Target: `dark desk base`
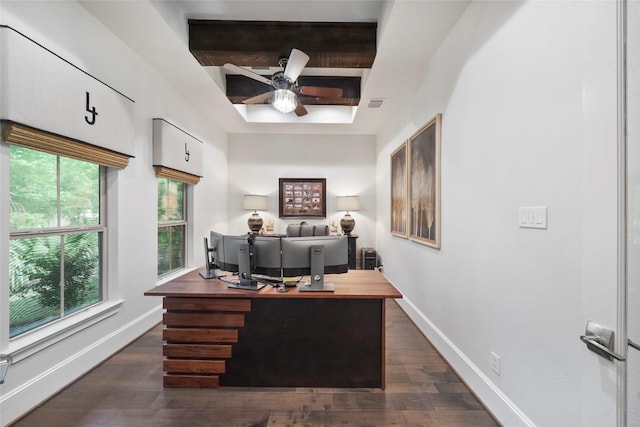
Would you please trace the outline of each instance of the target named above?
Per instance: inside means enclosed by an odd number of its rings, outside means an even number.
[[[384,300],[378,299],[253,299],[251,312],[246,313],[245,327],[238,330],[238,342],[232,345],[232,357],[227,360],[225,373],[220,376],[220,385],[227,386],[319,387],[383,387],[383,342]]]
[[[195,270],[144,293],[149,296],[162,296],[164,309],[163,382],[165,387],[212,388],[221,386],[368,388],[384,388],[385,356],[385,299],[403,297],[378,271],[352,270],[345,274],[329,275],[325,279],[335,284],[335,292],[302,292],[294,287],[284,294],[269,286],[257,291],[231,289],[223,282],[213,279],[205,280]]]

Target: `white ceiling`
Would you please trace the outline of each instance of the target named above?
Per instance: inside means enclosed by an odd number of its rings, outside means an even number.
[[[389,117],[393,116],[421,83],[429,60],[470,2],[466,0],[400,0],[390,1],[368,0],[203,0],[169,1],[165,0],[111,1],[83,0],[79,2],[166,78],[194,105],[221,128],[230,133],[286,133],[377,134]],[[308,106],[309,114],[303,117],[278,113],[269,106],[258,106],[252,114],[261,114],[259,110],[264,108],[270,117],[263,123],[248,123],[225,96],[221,71],[216,67],[201,67],[189,51],[187,19],[247,20],[377,22],[378,28],[376,59],[371,70],[364,71],[360,104],[354,111],[352,124],[325,124],[332,106]],[[382,106],[376,109],[366,107],[371,99],[384,99]],[[313,74],[318,74],[321,70],[313,70]]]

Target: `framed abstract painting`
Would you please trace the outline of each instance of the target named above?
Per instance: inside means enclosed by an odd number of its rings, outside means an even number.
[[[409,138],[408,145],[409,217],[408,221],[409,229],[409,239],[436,248],[440,248],[441,240],[440,232],[441,226],[440,210],[441,206],[440,181],[441,177],[440,162],[441,138],[441,113],[436,116]]]
[[[408,238],[408,167],[407,162],[408,156],[407,151],[407,141],[404,141],[391,155],[391,164],[390,169],[391,181],[390,185],[391,201],[391,210],[390,215],[391,221],[390,228],[393,235]]]

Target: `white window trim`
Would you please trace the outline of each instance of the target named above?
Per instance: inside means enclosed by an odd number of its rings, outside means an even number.
[[[76,313],[67,316],[57,321],[52,322],[32,331],[26,332],[10,340],[8,353],[0,356],[4,359],[9,359],[13,365],[59,342],[92,326],[97,323],[117,314],[124,300],[117,301],[105,301],[84,309]]]
[[[0,238],[0,284],[9,283],[9,237],[10,228],[9,215],[0,215],[0,236],[7,236]],[[9,145],[1,141],[0,146],[0,207],[4,213],[9,212]],[[8,311],[9,303],[9,286],[0,286],[0,353],[8,352],[9,343],[9,325],[10,319]]]
[[[196,268],[194,267],[187,267],[180,269],[168,274],[157,278],[157,281],[155,286],[159,286],[163,284],[167,283],[183,275],[192,271],[196,270]]]
[[[0,361],[8,361],[9,365],[13,365],[94,325],[117,314],[125,300],[115,296],[118,294],[117,285],[112,278],[117,276],[117,267],[113,262],[117,257],[113,256],[117,251],[117,191],[118,171],[112,168],[106,168],[106,176],[103,183],[108,189],[106,193],[101,193],[101,203],[106,202],[106,227],[105,236],[107,240],[103,263],[105,272],[103,289],[105,293],[102,301],[57,320],[9,339],[9,293],[8,286],[0,286],[0,307],[7,307],[0,310],[1,329],[0,334]],[[9,211],[9,144],[0,141],[0,206]],[[9,261],[9,238],[0,241],[0,264],[7,267],[2,269],[1,283],[8,283],[9,275],[8,269]],[[3,215],[0,221],[0,233],[9,237],[10,229],[8,215]]]
[[[183,220],[157,221],[156,231],[162,227],[181,226],[185,226],[184,259],[184,267],[173,270],[163,275],[157,275],[157,269],[158,260],[156,257],[156,272],[157,284],[165,283],[186,273],[194,269],[189,267],[192,255],[190,250],[193,232],[192,202],[193,198],[193,185],[185,182],[178,181],[184,185],[183,189],[184,193],[183,208]],[[162,177],[156,177],[156,183],[159,178],[169,179],[175,181],[173,178]],[[156,238],[156,249],[158,242]],[[158,216],[156,211],[156,218]]]
[[[199,258],[197,257],[202,253],[197,251],[201,249],[201,246],[196,245],[196,253],[194,253],[194,246],[192,243],[195,239],[193,238],[194,234],[194,223],[195,223],[193,206],[194,196],[194,185],[188,184],[185,188],[187,198],[185,219],[186,217],[186,252],[185,267],[174,271],[165,275],[157,277],[156,286],[159,286],[197,269],[199,266],[193,266],[193,260]]]

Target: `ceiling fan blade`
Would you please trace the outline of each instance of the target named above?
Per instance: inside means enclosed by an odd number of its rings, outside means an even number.
[[[227,70],[235,74],[239,74],[261,82],[271,86],[273,81],[265,77],[253,72],[246,69],[230,63],[226,63],[223,67]]]
[[[343,90],[340,88],[318,87],[312,86],[299,86],[299,93],[302,95],[313,96],[317,97],[338,98],[342,98]]]
[[[306,65],[309,60],[309,56],[300,50],[293,48],[288,59],[286,67],[283,74],[293,82],[295,82]]]
[[[262,103],[269,99],[269,98],[273,96],[274,91],[269,91],[264,93],[242,101],[245,104],[255,104]]]
[[[301,100],[297,99],[296,109],[295,110],[295,114],[300,117],[305,115],[309,113],[308,112],[304,106],[300,101]]]

